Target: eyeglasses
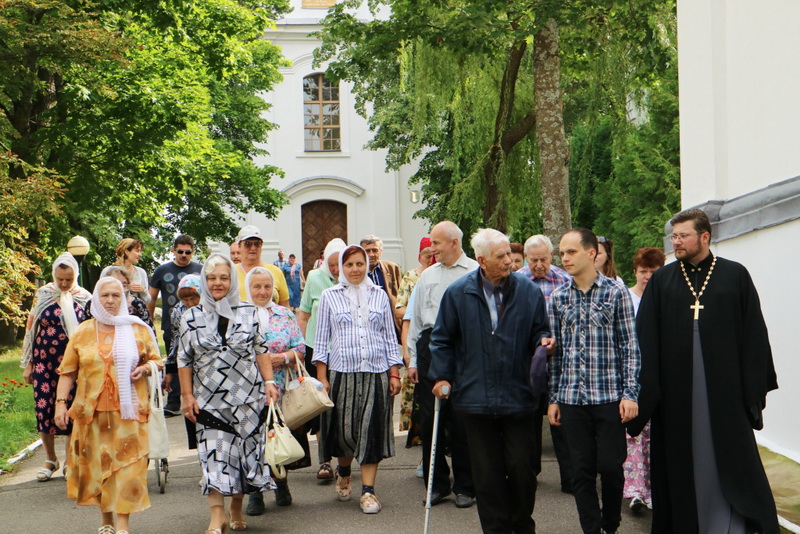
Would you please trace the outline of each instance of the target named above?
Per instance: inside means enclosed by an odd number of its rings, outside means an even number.
[[[194,251],[190,250],[176,250],[175,253],[179,255],[192,255]]]
[[[240,242],[240,244],[247,248],[254,247],[259,247],[262,245],[262,241],[258,240],[246,240],[248,241],[244,241]]]
[[[673,234],[667,235],[667,236],[670,240],[674,242],[677,241],[683,241],[694,235],[700,235],[697,233],[684,233],[682,234]]]
[[[605,243],[607,242],[607,238],[603,236],[597,236],[597,239],[599,243]]]

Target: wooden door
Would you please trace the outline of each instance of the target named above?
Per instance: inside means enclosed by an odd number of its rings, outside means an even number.
[[[302,206],[302,228],[303,268],[306,274],[312,269],[316,261],[329,241],[337,237],[343,239],[347,244],[347,206],[339,202],[328,200],[320,200],[307,203]]]

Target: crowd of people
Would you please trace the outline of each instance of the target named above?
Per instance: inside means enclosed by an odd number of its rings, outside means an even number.
[[[105,268],[92,293],[80,288],[78,262],[67,252],[53,262],[52,281],[38,290],[28,321],[22,357],[23,378],[34,386],[36,416],[46,458],[36,477],[46,482],[60,467],[54,436],[68,435],[63,469],[69,498],[101,509],[100,534],[129,534],[129,514],[149,508],[147,486],[149,401],[146,376],[161,369],[167,414],[184,417],[189,448],[197,449],[201,474],[200,491],[209,506],[208,534],[247,530],[247,517],[265,513],[264,492],[273,491],[277,506],[293,505],[287,472],[273,472],[265,457],[267,411],[287,392],[289,371],[302,364],[328,394],[335,407],[292,431],[306,456],[287,466],[288,470],[312,466],[308,434],[317,436],[317,480],[331,483],[339,501],[352,499],[352,460],[360,464],[360,508],[365,515],[381,512],[377,476],[380,462],[395,455],[394,396],[401,396],[399,429],[407,432],[406,447],[421,446],[417,476],[431,483],[430,506],[452,499],[458,509],[476,506],[481,526],[486,533],[533,533],[537,478],[541,470],[543,423],[546,416],[559,468],[561,490],[574,496],[581,531],[588,534],[616,533],[621,523],[624,498],[634,513],[653,509],[653,532],[778,533],[775,507],[752,432],[761,427],[767,392],[777,387],[767,331],[754,287],[744,266],[711,253],[711,225],[702,210],[686,210],[671,220],[675,262],[667,265],[661,248],[641,248],[632,259],[632,287],[624,286],[611,240],[582,227],[565,231],[557,245],[562,267],[554,265],[554,243],[542,234],[514,244],[498,230],[480,229],[470,239],[474,260],[464,252],[462,231],[451,221],[438,222],[419,243],[418,265],[403,274],[398,264],[384,259],[382,239],[368,234],[356,245],[333,238],[306,277],[294,253],[268,264],[262,257],[263,237],[256,225],[242,227],[228,254],[211,253],[202,264],[194,261],[195,241],[185,234],[173,241],[173,258],[148,275],[139,265],[143,242],[125,238],[117,245],[115,264]],[[160,296],[164,355],[160,353],[152,319]],[[450,452],[437,454],[430,469],[434,442]],[[434,407],[439,409],[439,431],[434,435]]]

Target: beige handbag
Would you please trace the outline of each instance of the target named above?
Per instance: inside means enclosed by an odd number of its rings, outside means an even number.
[[[164,412],[165,397],[161,387],[161,383],[158,365],[152,360],[147,363],[150,371],[148,378],[150,412],[147,424],[147,429],[149,444],[149,458],[154,459],[164,459],[168,457],[169,451],[169,440],[166,422]]]
[[[287,383],[281,402],[286,424],[290,429],[295,429],[320,414],[334,407],[334,405],[321,383],[309,375],[302,362],[300,357],[296,357],[296,374],[287,365]]]
[[[281,479],[286,477],[285,465],[290,464],[304,457],[305,453],[302,447],[284,423],[281,409],[274,402],[270,401],[268,413],[265,425],[266,433],[265,458],[271,469],[271,473]]]

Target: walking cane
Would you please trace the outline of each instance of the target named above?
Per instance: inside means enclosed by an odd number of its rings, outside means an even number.
[[[426,500],[426,508],[424,534],[428,534],[429,530],[429,525],[431,506],[431,496],[433,489],[434,470],[438,437],[438,432],[441,404],[441,399],[436,396],[434,406],[433,435],[431,445],[430,460],[428,474],[428,480]],[[442,395],[448,395],[450,390],[449,386],[442,386]]]

